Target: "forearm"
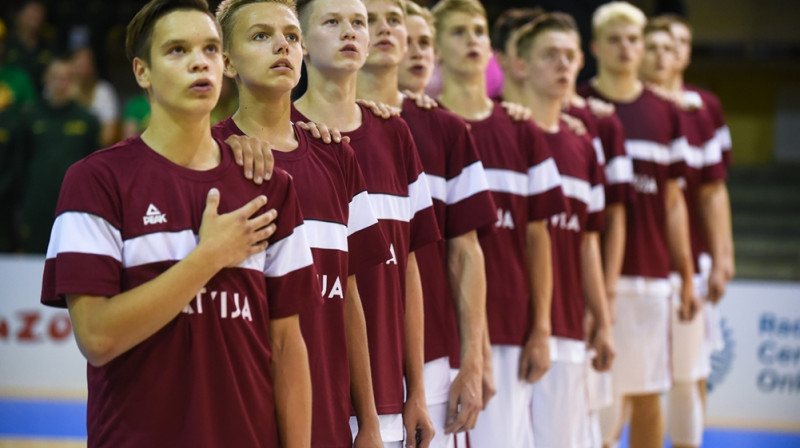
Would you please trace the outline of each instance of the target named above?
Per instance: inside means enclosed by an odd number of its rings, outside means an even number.
[[[622,270],[625,250],[626,228],[626,211],[625,204],[621,203],[616,203],[607,206],[605,210],[605,227],[603,235],[603,269],[606,286],[610,286],[615,290],[616,285]]]
[[[587,308],[595,321],[595,325],[599,328],[610,328],[611,324],[611,317],[609,312],[601,266],[601,261],[599,245],[599,236],[597,232],[587,232],[583,238],[581,250],[581,262],[583,286],[583,291]]]
[[[77,344],[91,365],[99,366],[108,362],[137,345],[161,329],[178,315],[216,273],[219,269],[209,262],[205,254],[198,248],[157,277],[137,287],[109,298],[92,296],[68,296],[67,301]]]
[[[457,316],[461,348],[462,364],[479,364],[483,359],[486,315],[486,284],[484,260],[483,254],[475,230],[447,241],[447,255],[448,279],[450,284]]]
[[[306,347],[300,331],[298,315],[296,315],[282,319],[275,319],[270,321],[270,340],[272,352],[272,371],[275,405],[278,427],[282,448],[303,448],[310,447],[311,441],[311,410],[312,403],[310,374]]]
[[[727,187],[723,181],[719,181],[702,185],[700,192],[700,210],[704,233],[709,247],[710,254],[715,265],[722,265],[730,270],[729,275],[733,275],[734,257],[733,242],[731,224],[731,214],[729,196]]]
[[[414,252],[409,254],[406,272],[406,296],[404,328],[405,332],[405,343],[404,362],[407,393],[409,397],[413,396],[424,399],[425,393],[423,373],[424,357],[424,319],[423,296],[418,266]]]
[[[360,427],[370,424],[378,424],[378,418],[374,400],[365,317],[355,276],[351,275],[348,279],[348,287],[345,300],[345,325],[352,400],[358,422]]]
[[[552,259],[549,233],[545,221],[538,221],[527,224],[527,255],[529,278],[529,285],[532,303],[532,333],[542,336],[551,334],[551,309],[553,285]]]
[[[689,234],[688,215],[684,196],[676,180],[672,179],[666,183],[665,199],[668,243],[673,264],[676,270],[680,275],[685,286],[693,284],[694,267],[692,258]]]

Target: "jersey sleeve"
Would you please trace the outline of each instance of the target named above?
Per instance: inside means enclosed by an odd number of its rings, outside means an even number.
[[[321,290],[313,265],[312,253],[306,237],[300,206],[290,177],[284,172],[276,170],[271,182],[282,182],[286,184],[270,196],[270,203],[279,213],[275,221],[276,231],[269,240],[263,273],[266,278],[267,293],[271,319],[292,316],[322,303],[322,298],[319,292]]]
[[[460,120],[454,127],[458,125],[453,143],[447,150],[447,177],[444,188],[444,200],[446,208],[445,238],[454,238],[473,230],[492,224],[496,221],[496,208],[492,198],[487,179],[473,139],[466,124]],[[433,186],[433,180],[429,178],[429,183]]]
[[[406,172],[408,183],[408,191],[410,202],[410,230],[409,253],[441,239],[428,183],[413,138],[407,125],[401,120],[400,136],[405,153],[406,165]]]
[[[90,295],[111,297],[121,292],[122,256],[121,212],[120,205],[116,200],[118,189],[113,174],[104,171],[95,163],[85,159],[71,166],[63,180],[56,210],[56,217],[47,251],[42,287],[41,302],[48,306],[66,307],[66,296],[72,294]]]
[[[709,109],[715,128],[715,135],[721,149],[724,165],[729,168],[733,162],[732,151],[732,141],[730,131],[725,118],[721,102],[716,95],[709,92],[704,97],[704,103]]]
[[[586,230],[601,232],[604,228],[604,212],[606,203],[605,196],[605,189],[606,181],[602,166],[591,146],[591,142],[586,141],[587,151],[591,154],[589,158],[589,169],[590,191],[589,201],[587,209],[588,216],[587,221]]]
[[[605,191],[606,201],[609,204],[630,202],[635,195],[632,187],[633,179],[633,163],[625,148],[625,137],[623,125],[616,113],[598,120],[598,131],[605,157],[605,164],[604,168],[606,187]]]
[[[389,244],[380,228],[368,195],[365,179],[350,144],[342,143],[342,162],[348,189],[349,205],[348,223],[347,223],[349,266],[348,272],[351,275],[373,265],[384,261],[390,258]]]
[[[561,177],[546,140],[542,131],[532,123],[519,123],[524,131],[520,138],[520,142],[525,142],[528,161],[527,184],[528,210],[528,221],[538,221],[548,219],[552,216],[568,209],[567,200],[563,192]]]
[[[670,156],[669,167],[669,177],[674,179],[684,177],[686,174],[687,165],[691,150],[683,129],[683,125],[680,118],[680,112],[675,104],[671,103],[666,103],[668,107],[670,132],[670,137],[669,152]]]

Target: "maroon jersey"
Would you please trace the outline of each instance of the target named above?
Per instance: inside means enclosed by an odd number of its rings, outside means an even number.
[[[589,84],[580,87],[579,92],[585,96],[594,96],[613,103],[617,114],[624,127],[626,151],[633,160],[635,197],[636,204],[626,212],[626,241],[622,275],[655,278],[668,278],[671,262],[668,246],[664,189],[669,179],[675,179],[684,175],[686,157],[688,149],[681,125],[680,113],[674,104],[658,97],[646,87],[637,99],[626,103],[614,102],[604,97]]]
[[[403,378],[404,366],[405,275],[409,253],[440,239],[429,191],[413,139],[405,122],[399,118],[382,119],[375,117],[369,109],[361,106],[362,124],[356,131],[343,133],[348,136],[366,180],[370,201],[384,235],[390,243],[391,257],[384,263],[357,271],[358,285],[366,318],[374,392],[378,414],[402,413],[404,400]],[[309,121],[294,108],[291,117],[296,121]]]
[[[716,137],[721,148],[723,160],[726,167],[730,167],[733,162],[731,134],[725,118],[724,112],[719,98],[711,92],[695,86],[688,85],[684,85],[684,90],[690,92],[695,92],[700,98],[702,106],[707,110],[714,125]]]
[[[482,164],[466,124],[461,118],[441,108],[421,109],[413,101],[406,99],[403,104],[402,116],[412,131],[426,175],[436,214],[439,230],[445,239],[451,239],[492,223],[496,220],[496,214]],[[459,341],[455,310],[447,270],[446,240],[442,240],[417,250],[417,256],[425,301],[425,362],[450,355],[452,365],[457,365],[460,357]]]
[[[589,139],[577,136],[562,123],[558,133],[544,133],[561,176],[562,188],[569,205],[567,210],[552,216],[548,224],[551,239],[553,272],[553,298],[551,310],[552,335],[582,341],[584,337],[583,327],[585,303],[583,289],[582,264],[582,245],[585,232],[601,232],[603,227],[603,211],[605,206],[604,191],[604,176],[595,151]]]
[[[327,144],[309,137],[305,131],[295,129],[299,147],[290,152],[273,151],[276,166],[290,173],[294,181],[316,270],[321,282],[324,305],[300,314],[300,325],[307,346],[312,383],[312,445],[316,447],[351,447],[352,441],[349,421],[351,410],[350,401],[350,376],[346,341],[344,303],[347,291],[347,278],[350,274],[388,259],[390,254],[371,207],[364,179],[352,149],[348,144]],[[230,117],[212,128],[215,138],[224,139],[231,135],[244,135]]]
[[[622,203],[630,202],[633,198],[634,193],[632,188],[633,176],[633,170],[632,161],[625,151],[623,126],[616,114],[612,114],[601,118],[596,117],[587,106],[582,108],[571,105],[567,113],[580,119],[586,126],[598,156],[599,163],[603,166],[605,172],[606,186],[605,195],[607,204]]]
[[[295,315],[319,305],[320,297],[299,206],[291,179],[284,171],[276,170],[273,179],[259,187],[246,179],[233,161],[228,147],[221,142],[221,163],[211,170],[197,171],[176,165],[146,146],[138,136],[84,158],[69,169],[63,182],[46,261],[41,301],[48,305],[65,307],[65,296],[74,294],[112,297],[156,278],[195,249],[208,191],[213,187],[220,190],[219,214],[231,212],[262,193],[269,198],[269,207],[278,209],[277,228],[266,251],[252,256],[236,267],[220,270],[172,321],[144,341],[100,367],[88,365],[88,441],[90,447],[166,447],[183,446],[216,447],[229,444],[237,446],[272,447],[279,446],[271,377],[270,320]]]
[[[699,109],[681,110],[681,117],[684,131],[689,147],[686,171],[683,184],[689,219],[690,233],[692,252],[695,263],[695,268],[699,273],[699,255],[708,252],[708,246],[700,213],[699,192],[702,184],[718,181],[724,181],[727,174],[722,152],[711,110],[701,100]],[[686,91],[686,96],[694,96],[691,91]],[[687,98],[689,102],[694,98]]]
[[[566,201],[561,190],[561,180],[542,131],[530,121],[513,121],[499,104],[495,104],[492,114],[482,121],[469,121],[474,139],[484,166],[492,196],[497,208],[495,225],[479,230],[481,246],[484,252],[487,280],[487,314],[491,344],[524,345],[531,327],[531,305],[528,262],[526,257],[527,223],[544,220],[566,209]]]

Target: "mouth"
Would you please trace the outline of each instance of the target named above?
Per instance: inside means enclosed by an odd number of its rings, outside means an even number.
[[[204,78],[203,79],[199,79],[193,82],[190,86],[190,90],[197,92],[207,92],[212,90],[214,86],[212,82],[208,79]]]
[[[351,44],[348,44],[340,48],[340,53],[356,55],[359,53],[358,49],[355,45]]]
[[[375,46],[374,47],[380,50],[390,50],[394,48],[395,47],[394,43],[389,40],[382,40],[373,45]]]
[[[288,59],[284,58],[277,60],[274,64],[272,64],[270,68],[272,69],[283,70],[288,70],[293,71],[294,67]]]
[[[416,64],[409,67],[408,71],[413,74],[417,76],[422,76],[427,73],[427,66],[426,66],[422,64]]]
[[[470,59],[477,59],[480,57],[480,53],[476,50],[473,50],[467,53],[467,58]]]

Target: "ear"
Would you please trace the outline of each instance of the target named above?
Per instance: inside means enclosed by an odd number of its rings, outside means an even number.
[[[238,75],[238,71],[233,65],[229,57],[229,52],[223,52],[224,71],[224,75],[234,80]]]
[[[512,76],[515,80],[523,80],[527,78],[528,74],[528,65],[526,61],[522,58],[514,56],[510,58],[510,72]]]
[[[138,84],[141,88],[146,90],[151,87],[150,70],[145,61],[138,57],[133,58],[133,70],[136,80]]]
[[[582,70],[584,68],[585,64],[585,55],[583,51],[578,47],[577,57],[578,59],[578,70]]]
[[[597,59],[597,55],[598,51],[597,48],[597,44],[596,40],[592,40],[590,44],[590,49],[595,59]]]

